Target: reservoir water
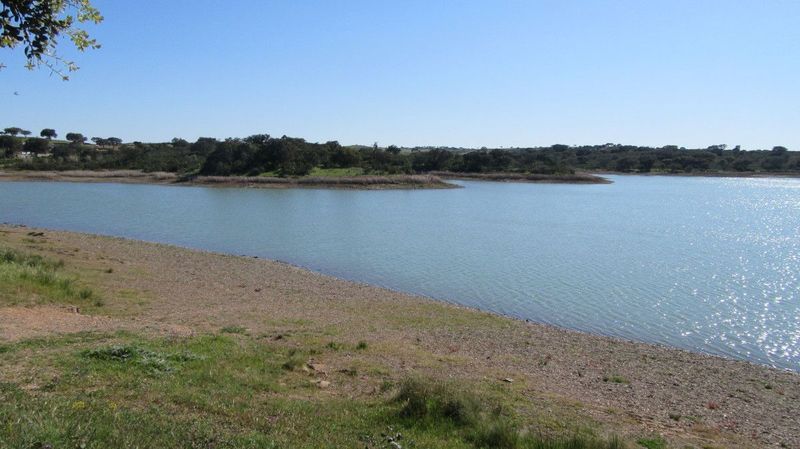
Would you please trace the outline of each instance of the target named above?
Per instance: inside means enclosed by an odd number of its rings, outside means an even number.
[[[613,185],[553,185],[514,183],[460,182],[464,189],[389,191],[215,188],[112,184],[29,182],[0,182],[0,222],[133,238],[240,255],[244,254],[282,260],[341,278],[369,283],[535,321],[585,331],[727,356],[800,371],[800,180],[684,177],[612,176]]]

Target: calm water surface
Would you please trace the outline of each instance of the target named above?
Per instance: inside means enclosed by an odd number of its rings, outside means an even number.
[[[798,370],[800,362],[800,180],[622,176],[609,185],[544,185],[513,183],[462,182],[464,189],[399,191],[270,190],[107,184],[0,182],[0,221],[162,242],[222,252],[283,260],[339,277],[374,284],[568,328],[669,345]]]

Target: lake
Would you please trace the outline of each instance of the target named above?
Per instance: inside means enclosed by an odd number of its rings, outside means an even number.
[[[283,190],[82,183],[0,182],[0,222],[126,237],[234,254],[277,259],[338,277],[373,284],[557,326],[721,355],[794,370],[800,369],[800,179],[764,179],[633,176],[611,176],[613,185],[559,185],[460,181],[464,189],[372,191],[293,189]]]

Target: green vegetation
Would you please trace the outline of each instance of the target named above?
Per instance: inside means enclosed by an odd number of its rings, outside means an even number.
[[[89,0],[48,1],[40,0],[0,0],[0,48],[11,48],[22,47],[26,61],[26,67],[32,69],[41,66],[47,67],[51,72],[60,76],[65,80],[69,79],[66,73],[79,69],[74,62],[65,59],[57,53],[59,41],[70,41],[78,51],[100,48],[99,44],[83,29],[76,27],[81,23],[91,22],[96,24],[101,22],[103,18],[99,11],[92,6]],[[4,66],[0,63],[0,69]]]
[[[487,397],[482,397],[471,390],[462,389],[452,384],[414,379],[409,379],[402,383],[398,392],[394,398],[394,402],[400,404],[399,415],[409,428],[428,429],[457,436],[477,448],[496,448],[500,449],[537,448],[547,449],[568,448],[580,449],[585,448],[610,449],[623,447],[622,443],[614,438],[609,441],[595,439],[589,436],[577,434],[567,438],[547,438],[521,432],[512,411],[504,408],[503,402]]]
[[[211,335],[183,338],[151,339],[123,332],[111,335],[87,333],[40,341],[22,342],[6,346],[2,356],[8,362],[50,367],[46,374],[36,374],[37,391],[28,391],[15,381],[0,384],[0,447],[82,447],[257,448],[290,447],[294,448],[351,447],[390,448],[389,441],[397,441],[404,447],[457,448],[622,448],[620,441],[601,441],[588,434],[576,434],[563,439],[537,436],[514,411],[511,394],[494,391],[478,384],[461,386],[425,379],[406,379],[396,391],[390,387],[372,396],[349,400],[327,395],[301,370],[285,368],[287,355],[296,367],[306,364],[299,355],[256,339]],[[345,373],[335,382],[359,382],[358,378]]]
[[[622,376],[616,375],[612,375],[610,376],[604,376],[603,379],[604,382],[609,382],[621,384],[629,384],[630,382],[628,379]]]
[[[654,438],[644,438],[637,440],[637,444],[642,447],[649,449],[667,449],[667,442],[663,438],[659,437]]]
[[[60,273],[64,262],[47,260],[39,256],[27,254],[15,250],[0,248],[0,305],[22,305],[56,303],[95,307],[103,304],[90,288],[80,287],[75,280]]]
[[[770,150],[744,151],[737,146],[729,150],[724,144],[701,149],[688,149],[675,146],[649,147],[612,144],[585,146],[553,145],[549,147],[503,149],[475,149],[419,147],[402,149],[394,146],[383,148],[376,146],[342,146],[338,142],[312,143],[300,138],[286,137],[274,138],[265,134],[255,135],[242,139],[232,138],[221,141],[211,138],[201,138],[192,143],[177,138],[167,143],[122,143],[121,139],[93,137],[94,145],[85,144],[86,139],[82,134],[71,132],[66,135],[68,142],[50,141],[56,130],[44,129],[41,134],[45,139],[16,137],[23,129],[10,126],[0,138],[0,156],[7,158],[5,163],[19,169],[34,170],[142,170],[148,172],[174,172],[190,179],[196,175],[219,176],[349,178],[367,175],[421,174],[435,172],[448,172],[489,176],[498,173],[524,177],[530,175],[571,175],[578,171],[603,171],[634,173],[707,173],[724,172],[753,173],[800,172],[800,153],[778,146]],[[48,156],[14,159],[22,151]]]
[[[234,325],[231,326],[222,327],[220,331],[223,333],[236,334],[245,334],[248,330],[242,326]]]

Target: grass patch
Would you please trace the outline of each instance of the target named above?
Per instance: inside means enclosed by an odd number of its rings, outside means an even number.
[[[410,428],[420,427],[434,433],[456,435],[474,448],[521,449],[623,449],[623,445],[618,439],[600,440],[589,436],[577,435],[566,438],[554,438],[538,436],[529,432],[524,432],[511,411],[495,400],[448,383],[411,379],[403,382],[393,401],[400,404],[399,415]]]
[[[667,449],[667,442],[663,438],[659,437],[653,438],[642,438],[636,441],[638,445],[647,449]]]
[[[369,347],[368,346],[367,342],[363,341],[359,341],[359,342],[356,346],[356,350],[365,350]]]
[[[221,328],[220,332],[230,334],[246,334],[247,330],[245,327],[236,325],[231,325],[233,326],[226,326],[222,328]]]
[[[312,169],[308,176],[321,177],[343,177],[360,176],[364,174],[364,169],[359,167],[339,168],[326,168],[316,167]]]
[[[629,384],[630,382],[628,379],[622,376],[616,375],[611,375],[609,376],[604,376],[603,379],[604,382],[608,382],[622,384]]]
[[[178,365],[184,362],[202,359],[202,357],[188,351],[176,353],[170,353],[156,352],[139,346],[131,345],[116,345],[108,347],[88,350],[82,352],[83,357],[100,361],[131,364],[143,369],[148,372],[156,374],[161,373],[167,373],[175,371]]]
[[[534,432],[513,411],[511,392],[491,390],[481,383],[467,386],[427,380],[407,380],[391,394],[395,384],[387,380],[380,394],[352,398],[309,387],[308,376],[295,369],[306,363],[305,355],[313,348],[301,348],[288,352],[267,342],[224,335],[153,339],[126,333],[110,334],[84,334],[17,343],[4,356],[9,362],[49,368],[20,378],[20,384],[0,383],[0,447],[84,447],[88,449],[114,447],[213,448],[331,448],[350,447],[389,448],[386,434],[406,448],[472,448],[613,449],[621,446],[581,436],[561,440],[533,437]],[[40,392],[23,389],[21,385],[42,385]]]
[[[306,365],[309,358],[294,349],[289,352],[289,358],[281,365],[284,370],[290,371],[294,371]]]
[[[325,345],[325,348],[329,349],[333,351],[338,351],[342,349],[343,349],[344,345],[340,343],[333,341],[331,341]]]
[[[91,289],[78,285],[77,281],[60,273],[64,261],[54,261],[30,254],[10,249],[0,248],[0,302],[4,305],[23,305],[61,303],[85,306],[102,306],[102,302]]]

